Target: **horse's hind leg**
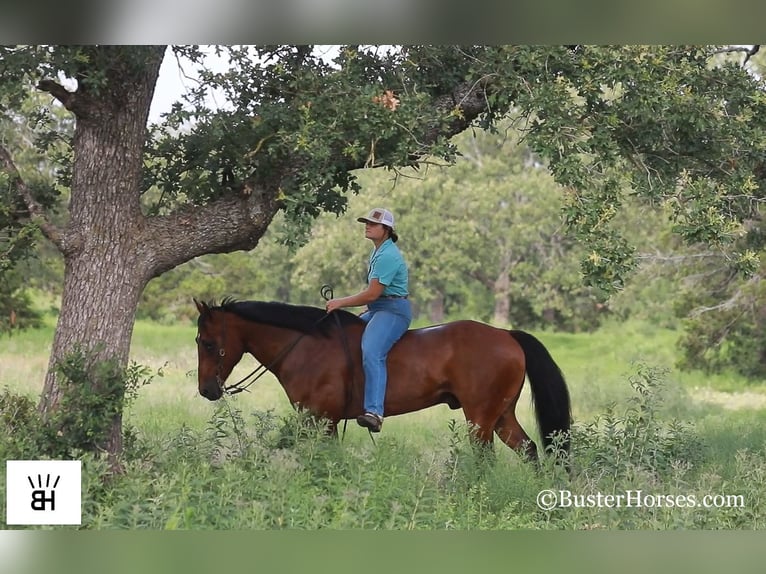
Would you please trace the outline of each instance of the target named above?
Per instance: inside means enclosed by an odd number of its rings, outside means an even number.
[[[464,412],[469,428],[469,435],[470,445],[476,461],[480,464],[480,468],[484,468],[487,464],[491,465],[495,461],[495,457],[493,441],[493,424],[485,417],[480,416],[478,412],[466,411],[464,408]]]
[[[515,404],[513,404],[502,414],[495,426],[495,431],[501,439],[511,448],[520,454],[525,460],[534,461],[538,460],[537,448],[535,444],[520,425],[515,415]]]

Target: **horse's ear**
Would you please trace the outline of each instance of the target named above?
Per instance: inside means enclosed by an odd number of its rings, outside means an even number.
[[[193,297],[193,300],[200,314],[201,315],[202,315],[206,314],[209,310],[209,309],[206,303],[198,301],[197,299]]]

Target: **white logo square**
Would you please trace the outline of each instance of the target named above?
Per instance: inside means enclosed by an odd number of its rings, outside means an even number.
[[[81,525],[81,461],[61,460],[8,460],[6,467],[6,480],[7,502],[6,525]]]

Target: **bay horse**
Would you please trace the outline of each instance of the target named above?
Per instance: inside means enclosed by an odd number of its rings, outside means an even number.
[[[525,458],[537,460],[537,447],[517,421],[515,410],[526,375],[530,383],[537,421],[544,446],[549,448],[556,433],[562,433],[563,450],[567,451],[571,414],[569,393],[562,373],[543,344],[531,334],[517,330],[505,330],[471,320],[461,320],[434,326],[409,330],[392,348],[387,359],[388,379],[384,408],[385,416],[404,414],[444,403],[453,409],[461,408],[480,442],[491,445],[494,434]],[[249,353],[279,380],[291,404],[329,421],[329,431],[334,435],[341,420],[354,419],[363,413],[363,374],[361,356],[361,337],[366,323],[352,313],[339,309],[328,315],[324,309],[273,302],[223,300],[220,305],[194,300],[198,311],[198,392],[212,402],[237,385],[226,387],[224,382],[245,353]]]

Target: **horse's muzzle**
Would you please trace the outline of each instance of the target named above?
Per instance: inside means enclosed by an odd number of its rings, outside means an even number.
[[[206,387],[199,390],[199,392],[202,396],[211,401],[215,401],[221,398],[223,394],[223,390],[219,387]]]

